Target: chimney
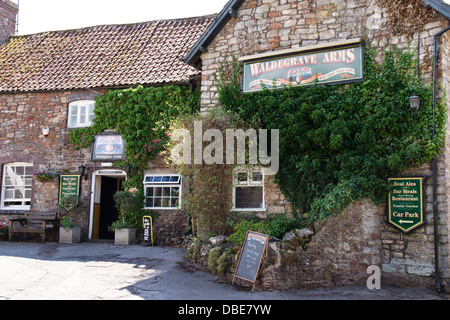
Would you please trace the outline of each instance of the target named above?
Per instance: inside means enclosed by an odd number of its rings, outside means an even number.
[[[16,19],[18,12],[18,5],[8,0],[0,0],[0,44],[7,40],[8,37],[15,34],[16,24]]]

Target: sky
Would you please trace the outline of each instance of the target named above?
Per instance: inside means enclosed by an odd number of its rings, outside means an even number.
[[[114,24],[133,23],[163,19],[185,18],[212,14],[220,12],[229,0],[10,0],[19,4],[19,19],[18,34],[21,35],[49,31],[72,29],[107,24]],[[450,0],[442,0],[449,4]]]
[[[162,19],[171,19],[192,17],[218,13],[223,9],[228,0],[10,0],[15,3],[19,3],[19,18],[18,34],[22,35],[48,31],[72,29],[107,24],[116,24],[133,23],[157,20]]]

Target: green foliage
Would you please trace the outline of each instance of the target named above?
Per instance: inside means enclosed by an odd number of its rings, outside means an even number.
[[[220,247],[214,247],[209,251],[207,264],[208,270],[210,270],[213,274],[217,274],[223,276],[224,276],[228,269],[229,263],[229,252],[227,251],[223,251],[222,253],[222,248]]]
[[[142,229],[142,220],[144,215],[149,214],[143,209],[144,205],[144,195],[142,191],[136,191],[134,194],[128,191],[119,191],[114,194],[113,198],[116,204],[116,207],[119,211],[119,217],[117,221],[115,221],[111,227],[111,231],[116,229],[127,228],[131,228]]]
[[[63,215],[60,221],[60,226],[64,228],[73,228],[75,225],[73,221],[73,217],[77,214],[81,213],[82,210],[81,199],[78,195],[65,195],[59,202],[57,206],[59,210]]]
[[[164,149],[164,145],[169,138],[167,134],[171,122],[178,116],[198,112],[200,105],[200,92],[192,92],[186,87],[180,86],[140,87],[123,90],[112,90],[96,98],[95,117],[92,126],[84,128],[71,130],[70,139],[71,143],[75,149],[91,147],[94,134],[98,134],[107,129],[115,130],[126,141],[126,160],[115,163],[121,169],[128,163],[131,167],[131,171],[127,178],[126,188],[135,187],[142,190],[142,182],[143,172],[148,166],[149,161],[155,158],[159,151]]]
[[[436,108],[436,136],[432,135],[432,88],[423,84],[420,78],[415,75],[417,63],[413,53],[395,50],[384,52],[384,61],[377,65],[375,49],[367,49],[364,64],[364,81],[345,85],[300,87],[271,90],[242,95],[234,78],[228,80],[219,77],[219,96],[222,107],[235,113],[253,125],[257,124],[265,129],[280,129],[280,168],[275,178],[281,190],[292,204],[295,211],[301,214],[307,221],[320,220],[341,212],[344,207],[355,201],[368,197],[378,203],[385,201],[387,188],[386,178],[401,173],[406,169],[430,161],[443,147],[446,119],[446,108],[440,100]],[[415,120],[410,113],[408,98],[414,94],[421,97],[420,112]],[[238,64],[235,58],[223,73],[233,72]]]
[[[262,220],[255,217],[241,219],[239,218],[231,217],[229,223],[233,225],[234,233],[228,237],[229,241],[234,243],[237,247],[242,245],[248,231],[253,231],[269,235],[269,236],[281,239],[285,233],[301,226],[301,222],[300,219],[293,217],[289,217],[283,214],[282,215],[278,215],[272,218]]]

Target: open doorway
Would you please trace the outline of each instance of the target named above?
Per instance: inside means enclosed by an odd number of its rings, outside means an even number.
[[[118,213],[113,198],[114,194],[118,191],[123,190],[123,183],[126,177],[126,173],[120,170],[101,170],[94,173],[92,179],[93,179],[91,207],[90,232],[89,234],[91,239],[114,239],[114,233],[108,230],[112,223],[118,219]]]

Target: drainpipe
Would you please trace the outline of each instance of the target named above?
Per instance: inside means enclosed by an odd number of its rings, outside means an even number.
[[[433,159],[432,167],[433,183],[433,216],[434,232],[435,274],[435,282],[434,286],[438,293],[441,293],[442,288],[440,282],[439,259],[439,240],[438,227],[437,192],[437,175],[436,173],[437,171],[436,154]],[[438,38],[444,33],[450,30],[450,27],[447,28],[437,33],[434,37],[434,50],[433,73],[433,139],[436,133],[435,122],[435,110],[437,99],[437,71],[438,49]]]

